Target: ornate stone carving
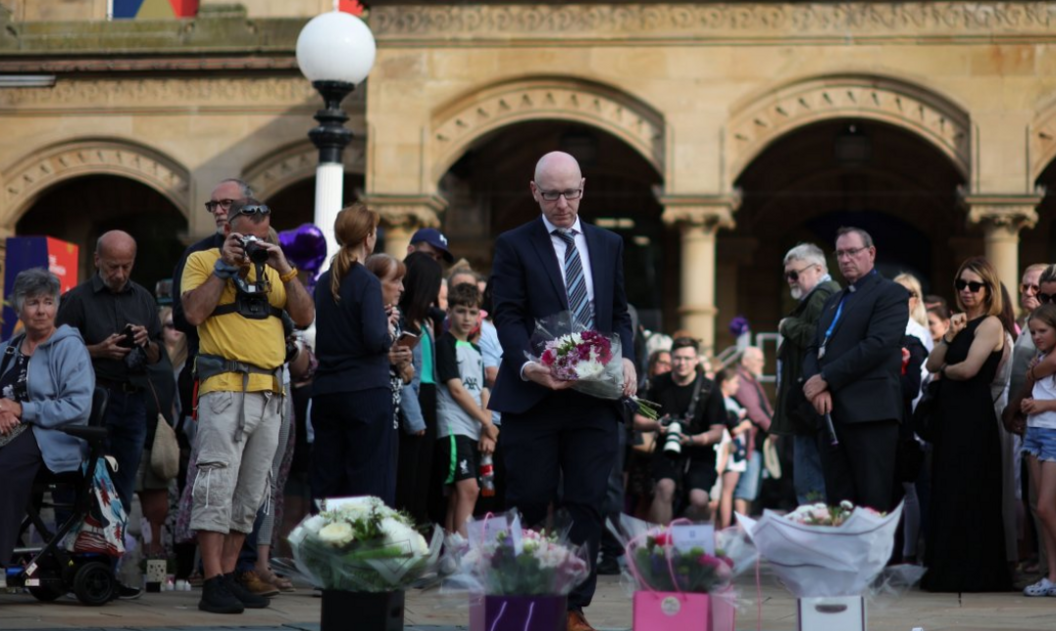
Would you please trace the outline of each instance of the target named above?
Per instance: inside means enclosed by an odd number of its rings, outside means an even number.
[[[0,90],[0,110],[97,111],[138,111],[160,109],[194,108],[198,111],[261,109],[287,111],[293,106],[309,113],[321,105],[321,100],[308,81],[301,76],[250,78],[182,78],[76,79],[60,78],[53,88],[15,88]],[[360,87],[343,104],[350,113],[365,111],[365,88]]]
[[[434,179],[438,180],[471,143],[491,130],[518,122],[543,119],[572,120],[603,129],[623,140],[644,156],[660,173],[664,173],[664,124],[661,115],[649,106],[628,95],[598,84],[566,79],[535,79],[504,84],[480,91],[441,110],[433,118],[431,142],[434,158]]]
[[[681,195],[661,196],[657,199],[664,207],[661,218],[666,225],[687,225],[701,227],[712,234],[720,229],[733,229],[735,225],[734,215],[741,203],[741,196],[739,190],[725,195]]]
[[[385,226],[391,229],[414,230],[423,227],[440,227],[440,220],[439,215],[447,206],[447,201],[439,195],[406,195],[372,194],[362,200],[369,206],[376,208],[380,213]]]
[[[1033,228],[1039,219],[1036,209],[1044,197],[1044,191],[1040,190],[1035,194],[970,194],[960,191],[961,202],[967,210],[967,221],[971,225],[988,223],[1017,231],[1024,228]]]
[[[835,76],[811,79],[780,88],[756,99],[737,113],[729,124],[727,145],[730,182],[735,181],[746,166],[767,146],[777,138],[791,130],[816,121],[844,117],[879,120],[908,130],[928,140],[950,158],[965,177],[969,174],[970,157],[970,125],[968,115],[955,105],[932,93],[893,79],[864,76]]]
[[[45,148],[28,156],[2,174],[3,197],[0,224],[10,226],[16,222],[41,192],[59,182],[78,176],[107,174],[125,177],[146,184],[168,198],[184,215],[189,217],[190,197],[190,175],[187,169],[173,160],[153,150],[127,141],[111,139],[87,139]]]
[[[297,182],[313,177],[319,162],[318,151],[308,140],[281,148],[247,167],[243,173],[242,179],[247,182],[259,198],[265,198]],[[357,135],[345,150],[343,163],[347,172],[361,174],[365,173],[365,143],[363,138]]]
[[[371,9],[370,25],[378,41],[388,44],[399,42],[418,43],[467,39],[507,44],[526,39],[611,38],[614,34],[629,40],[694,42],[704,45],[742,41],[782,39],[829,40],[904,38],[909,31],[915,41],[956,37],[1000,38],[1047,38],[1056,32],[1056,2],[918,2],[706,3],[628,4],[589,5],[575,4],[505,5],[381,6]]]
[[[1031,124],[1029,128],[1029,135],[1030,181],[1034,182],[1056,158],[1056,102],[1046,108]]]

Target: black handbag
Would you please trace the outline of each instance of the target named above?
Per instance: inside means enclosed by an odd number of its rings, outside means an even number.
[[[940,438],[942,421],[939,406],[939,391],[942,383],[942,379],[933,379],[924,386],[921,397],[913,413],[912,420],[912,428],[917,435],[924,440],[933,444],[939,442]]]

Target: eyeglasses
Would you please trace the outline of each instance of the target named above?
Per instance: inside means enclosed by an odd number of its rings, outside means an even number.
[[[540,196],[546,201],[554,202],[563,196],[568,201],[572,201],[578,199],[582,194],[582,189],[575,189],[563,191],[544,191],[540,189],[539,192]]]
[[[972,293],[978,293],[983,288],[988,286],[985,282],[966,281],[962,279],[957,279],[954,284],[957,291],[963,291],[966,287]]]
[[[800,274],[814,266],[813,264],[804,267],[799,270],[794,270],[785,272],[784,276],[786,280],[793,282],[797,282]]]
[[[1038,293],[1036,298],[1043,304],[1052,302],[1056,303],[1056,294]]]
[[[262,215],[269,215],[271,211],[267,205],[261,204],[255,204],[242,207],[237,214],[242,215],[252,215],[257,214]]]
[[[868,249],[867,246],[865,246],[843,250],[836,250],[835,255],[837,259],[853,257],[862,251]]]
[[[1021,293],[1027,293],[1032,292],[1036,294],[1040,289],[1039,285],[1033,284],[1023,283],[1020,287]]]
[[[218,207],[222,207],[226,210],[237,200],[225,198],[226,199],[215,200],[211,200],[205,203],[206,210],[211,213],[214,213]]]

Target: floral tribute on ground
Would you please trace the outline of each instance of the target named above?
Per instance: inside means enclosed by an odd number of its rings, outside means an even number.
[[[537,321],[530,343],[538,355],[529,355],[529,359],[537,361],[548,368],[555,379],[573,382],[572,388],[585,394],[604,399],[618,400],[624,399],[642,415],[655,420],[658,416],[658,404],[635,397],[623,397],[623,369],[621,344],[618,335],[607,336],[595,330],[587,328],[567,311]]]
[[[388,592],[402,590],[435,570],[443,538],[440,530],[435,527],[429,542],[416,530],[410,517],[387,506],[376,496],[325,501],[326,510],[305,519],[291,532],[289,538],[297,568],[317,586],[327,590],[338,590],[352,592]]]
[[[622,514],[619,527],[609,521],[609,528],[625,546],[628,584],[634,588],[634,630],[639,631],[734,631],[737,597],[732,585],[735,576],[752,566],[758,556],[744,534],[734,528],[716,533],[712,525],[694,523],[684,519],[675,521],[668,527],[651,524]]]

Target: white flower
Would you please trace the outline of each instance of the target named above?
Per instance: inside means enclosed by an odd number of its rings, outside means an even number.
[[[322,542],[335,547],[342,547],[352,542],[354,538],[354,533],[351,525],[345,522],[335,522],[325,526],[319,531],[318,536]]]
[[[380,521],[379,527],[384,536],[386,545],[401,545],[409,552],[418,555],[424,555],[428,553],[428,546],[424,538],[414,529],[395,517],[386,517]]]
[[[604,373],[605,366],[599,362],[594,360],[580,361],[575,366],[576,374],[579,379],[590,379]]]
[[[847,500],[844,500],[840,502],[840,507],[844,509],[849,511],[854,509],[854,504]]]

